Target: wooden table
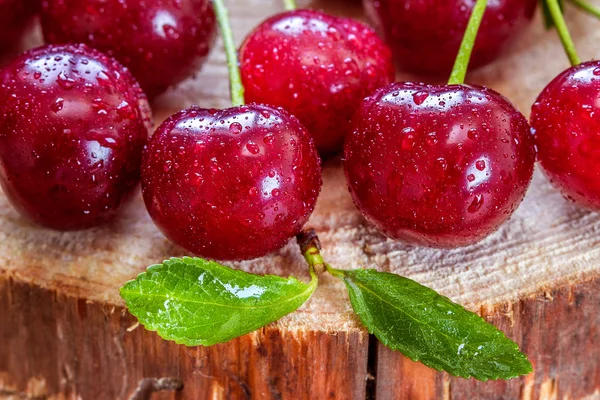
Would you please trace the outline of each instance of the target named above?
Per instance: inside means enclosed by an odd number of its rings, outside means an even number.
[[[326,259],[339,268],[371,267],[404,275],[437,290],[485,317],[519,343],[536,368],[533,374],[518,380],[485,383],[448,377],[390,351],[367,334],[351,310],[342,283],[325,276],[312,299],[298,311],[261,330],[224,344],[208,348],[188,348],[164,341],[136,324],[136,320],[125,311],[117,288],[153,263],[185,253],[167,241],[154,227],[138,195],[120,219],[106,226],[83,232],[59,233],[32,226],[19,216],[0,193],[0,397],[52,399],[123,399],[133,392],[142,378],[171,376],[183,380],[184,390],[178,394],[157,394],[155,398],[218,399],[254,398],[259,399],[361,399],[367,397],[382,399],[578,399],[600,397],[600,215],[576,208],[563,199],[537,171],[528,196],[509,223],[482,243],[459,250],[445,251],[410,247],[386,239],[367,224],[355,208],[347,192],[339,161],[331,160],[324,167],[324,188],[310,225],[321,235]],[[544,32],[539,17],[527,35],[500,61],[471,75],[469,81],[489,85],[509,97],[526,115],[539,90],[569,64],[554,32]],[[156,123],[175,111],[195,103],[207,107],[227,107],[228,86],[223,48],[219,41],[203,71],[156,101]],[[294,243],[268,257],[232,265],[251,272],[291,275],[307,279],[307,272]],[[278,0],[228,0],[238,42],[258,22],[281,8]],[[600,56],[600,22],[567,7],[567,18],[583,60]],[[362,18],[359,4],[345,0],[323,0],[310,5]]]

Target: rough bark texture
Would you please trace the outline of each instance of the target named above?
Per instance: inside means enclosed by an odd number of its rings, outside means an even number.
[[[350,309],[343,284],[325,275],[313,298],[297,312],[260,331],[212,348],[187,348],[166,342],[135,324],[118,295],[118,287],[151,264],[184,252],[167,241],[153,226],[138,195],[121,218],[109,225],[83,232],[59,233],[37,228],[21,218],[0,195],[0,398],[41,398],[124,399],[133,394],[142,378],[179,378],[184,384],[183,392],[157,394],[154,398],[233,399],[373,398],[382,399],[576,399],[600,397],[600,216],[569,205],[537,172],[526,200],[508,224],[480,244],[454,251],[413,248],[385,239],[365,223],[348,196],[339,162],[332,159],[324,168],[324,187],[310,224],[319,233],[327,260],[339,268],[372,267],[408,276],[477,311],[522,345],[537,369],[533,375],[508,382],[479,382],[448,377],[387,350],[367,335]],[[539,17],[529,33],[503,59],[471,75],[470,81],[492,86],[510,98],[525,114],[544,85],[569,64],[554,32],[544,32]],[[210,107],[227,107],[228,88],[223,48],[219,43],[201,74],[165,94],[155,105],[156,121],[179,109],[194,104]],[[309,278],[298,249],[293,243],[276,253],[258,260],[232,264],[247,271]],[[228,0],[238,41],[261,19],[281,8],[278,0]],[[583,60],[596,56],[600,37],[599,22],[567,7],[567,17]],[[344,0],[322,0],[312,6],[361,17],[360,5]]]
[[[0,398],[11,395],[47,399],[125,399],[134,392],[141,380],[148,377],[172,377],[181,379],[185,388],[179,393],[161,393],[152,398],[221,399],[307,399],[312,398],[365,399],[368,335],[359,329],[332,333],[315,330],[288,330],[269,327],[224,344],[206,348],[201,347],[189,348],[166,341],[136,325],[136,320],[122,308],[103,303],[95,303],[10,279],[0,277],[0,341]]]

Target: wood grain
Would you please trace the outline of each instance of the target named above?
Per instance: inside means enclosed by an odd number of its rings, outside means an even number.
[[[361,399],[368,395],[383,399],[476,398],[577,399],[600,394],[600,215],[578,209],[564,200],[538,172],[523,204],[510,221],[484,242],[464,249],[448,251],[414,248],[385,239],[367,224],[355,208],[347,192],[339,160],[330,160],[325,164],[323,192],[309,225],[317,230],[323,243],[325,257],[338,268],[372,267],[408,276],[479,312],[521,344],[536,366],[535,375],[509,382],[485,383],[454,379],[428,369],[374,344],[370,346],[368,336],[351,310],[342,284],[327,276],[311,300],[297,312],[258,332],[217,347],[189,349],[166,342],[140,328],[128,331],[135,321],[123,309],[117,288],[153,263],[185,253],[167,241],[153,226],[138,195],[121,218],[109,225],[83,232],[61,233],[34,227],[20,217],[0,195],[0,393],[45,398],[125,398],[143,377],[178,376],[186,386],[179,398],[316,398]],[[471,75],[469,81],[489,85],[509,97],[525,115],[542,87],[569,64],[554,32],[544,32],[539,18],[531,29],[500,61]],[[155,104],[156,123],[177,110],[195,103],[205,107],[226,107],[228,88],[223,48],[219,42],[202,72],[162,96]],[[230,264],[250,272],[309,277],[294,243],[274,254],[258,260]],[[228,0],[236,38],[240,40],[259,20],[281,8],[277,0]],[[598,56],[600,22],[567,7],[567,18],[583,60]],[[312,4],[301,0],[298,4],[361,17],[360,5],[344,0],[323,0]]]

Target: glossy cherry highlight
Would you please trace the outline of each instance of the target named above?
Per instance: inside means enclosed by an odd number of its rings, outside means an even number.
[[[0,72],[0,182],[11,203],[24,215],[44,226],[61,230],[84,229],[112,219],[139,182],[142,151],[147,139],[150,122],[149,106],[145,96],[127,69],[109,57],[83,45],[44,46],[28,52],[16,58]]]
[[[565,197],[578,204],[591,209],[600,210],[600,61],[589,61],[568,69],[555,78],[541,93],[532,107],[531,124],[535,134],[539,160],[545,174],[554,186],[558,188]]]
[[[450,73],[466,27],[474,6],[475,1],[457,0],[444,1],[434,0],[363,0],[367,14],[393,51],[396,62],[401,68],[418,74],[444,76]],[[522,33],[532,20],[536,8],[537,0],[500,0],[489,1],[474,49],[471,62],[471,68],[482,66],[494,60]]]
[[[211,110],[194,108],[175,114],[161,125],[151,139],[144,156],[142,176],[143,195],[151,217],[166,236],[187,250],[203,257],[225,260],[256,258],[278,249],[300,232],[314,208],[321,186],[320,163],[311,137],[299,121],[285,111],[259,105],[250,105],[221,110]]]
[[[216,20],[210,0],[151,0],[137,1],[108,0],[104,1],[90,0],[48,0],[43,2],[42,13],[42,26],[45,40],[50,43],[85,43],[114,57],[128,67],[139,82],[148,96],[152,98],[197,72],[206,59],[216,34]]]
[[[355,20],[329,15],[322,12],[310,10],[296,10],[282,13],[267,19],[249,34],[240,49],[240,61],[246,101],[269,104],[282,107],[299,118],[313,136],[319,151],[323,154],[335,153],[341,149],[344,137],[349,129],[349,123],[361,100],[376,89],[393,81],[394,73],[390,50],[371,28]]]
[[[523,199],[532,177],[535,154],[533,142],[526,119],[503,97],[492,90],[483,87],[460,85],[432,86],[408,83],[395,83],[379,90],[364,101],[354,120],[352,133],[347,139],[344,153],[347,182],[355,203],[368,220],[389,237],[420,245],[449,248],[475,243],[493,232],[508,219]]]

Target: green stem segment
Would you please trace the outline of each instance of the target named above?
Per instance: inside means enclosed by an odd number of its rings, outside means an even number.
[[[313,280],[317,279],[317,275],[323,273],[326,269],[326,264],[320,252],[321,248],[321,245],[314,229],[307,229],[298,234],[296,238],[302,254],[309,266],[310,275]]]
[[[326,271],[333,276],[342,279],[345,277],[344,271],[335,269],[329,264],[325,262],[320,252],[321,250],[321,245],[318,237],[313,229],[307,229],[297,235],[297,241],[300,247],[302,253],[306,261],[309,265],[311,276],[314,281],[318,274],[320,274]]]
[[[466,75],[471,56],[482,20],[487,6],[487,0],[477,0],[466,29],[457,56],[452,72],[449,79],[448,84],[463,84],[465,80]]]
[[[571,3],[579,8],[584,11],[598,18],[600,18],[600,8],[588,3],[587,1],[581,0],[570,0]]]
[[[545,0],[552,19],[556,27],[559,36],[570,62],[574,66],[580,64],[581,61],[577,53],[571,36],[568,29],[560,6],[558,0]]]
[[[231,97],[232,106],[239,106],[244,104],[244,87],[242,83],[237,54],[227,10],[222,0],[212,0],[212,1],[224,44],[226,55],[229,73]]]
[[[291,11],[296,9],[297,8],[296,1],[294,0],[283,0],[283,2],[285,10]]]

